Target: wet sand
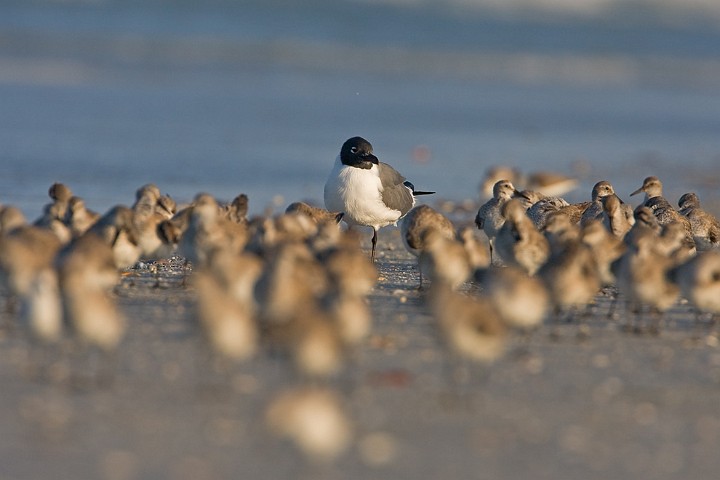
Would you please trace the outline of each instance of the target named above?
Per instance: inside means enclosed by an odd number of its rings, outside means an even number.
[[[707,322],[696,326],[690,306],[679,304],[666,316],[660,336],[623,333],[624,315],[607,319],[611,296],[599,295],[585,328],[574,322],[543,326],[529,338],[513,335],[506,356],[488,368],[470,367],[467,382],[448,374],[466,368],[450,360],[423,301],[414,260],[401,246],[397,229],[386,229],[380,235],[378,265],[381,279],[369,299],[374,315],[373,332],[332,386],[341,391],[354,424],[354,442],[349,451],[329,467],[308,464],[291,445],[270,435],[263,422],[264,407],[278,391],[300,383],[286,360],[264,353],[245,365],[213,367],[195,323],[193,287],[183,287],[179,259],[160,267],[160,287],[147,266],[128,271],[116,289],[117,300],[128,320],[128,333],[115,358],[113,381],[95,382],[93,368],[105,368],[102,359],[33,350],[13,317],[3,312],[0,345],[0,478],[11,480],[63,478],[136,479],[299,478],[418,479],[463,478],[605,479],[610,478],[715,478],[720,462],[720,353],[716,331]],[[0,305],[7,307],[7,295],[1,294]]]

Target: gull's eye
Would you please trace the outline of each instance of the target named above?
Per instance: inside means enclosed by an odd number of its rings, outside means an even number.
[[[354,154],[358,152],[358,151],[357,147],[351,147],[350,151]]]

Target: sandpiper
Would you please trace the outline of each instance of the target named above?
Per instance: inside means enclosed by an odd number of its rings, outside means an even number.
[[[615,236],[622,239],[632,227],[635,221],[632,210],[625,208],[628,204],[623,204],[617,195],[610,194],[605,196],[601,197],[602,214],[600,217],[604,226]]]
[[[603,206],[600,200],[604,197],[615,193],[612,185],[607,181],[603,180],[596,183],[593,187],[591,194],[591,204],[583,213],[581,218],[580,225],[583,226],[591,221],[595,219],[602,218],[603,210]]]
[[[193,282],[198,295],[198,313],[200,324],[211,346],[221,357],[237,361],[247,360],[255,354],[258,348],[259,332],[258,327],[252,314],[252,298],[238,299],[230,289],[228,285],[223,283],[208,271],[201,269],[194,275]]]
[[[605,286],[615,285],[615,277],[611,269],[611,265],[622,256],[626,249],[626,244],[618,237],[612,234],[600,221],[596,219],[587,223],[581,230],[581,241],[590,247],[596,261],[601,282]]]
[[[157,201],[156,208],[155,207],[156,214],[161,215],[164,219],[169,220],[174,216],[177,211],[177,204],[174,199],[167,194],[163,194]]]
[[[496,165],[488,168],[480,184],[480,190],[482,198],[493,198],[495,186],[499,181],[504,180],[513,183],[524,184],[521,172],[518,168],[511,167],[503,165]]]
[[[62,183],[55,183],[50,186],[48,193],[49,197],[53,200],[52,204],[56,206],[55,211],[59,219],[61,219],[65,217],[69,202],[73,195],[72,191],[69,187]]]
[[[689,300],[699,312],[709,313],[715,316],[720,313],[720,252],[714,250],[703,252],[676,268],[673,274],[681,289],[683,296]]]
[[[248,252],[237,253],[228,249],[216,249],[211,252],[208,261],[204,270],[206,274],[211,275],[217,282],[219,286],[227,295],[243,305],[250,312],[254,315],[257,309],[255,304],[254,289],[265,265],[260,258],[253,254]]]
[[[289,322],[290,332],[289,336],[290,350],[295,368],[302,377],[311,380],[318,380],[327,379],[337,375],[344,365],[346,349],[340,332],[339,325],[334,319],[331,314],[315,302],[308,302],[303,304],[296,310],[294,318]]]
[[[493,259],[494,241],[505,220],[501,212],[503,205],[511,199],[519,194],[517,190],[509,180],[498,180],[493,187],[493,197],[480,207],[475,218],[475,223],[479,230],[483,230],[487,236],[489,241],[491,262]]]
[[[652,211],[647,207],[641,205],[635,209],[634,214],[635,222],[624,238],[624,242],[629,246],[636,246],[637,240],[647,235],[659,236],[662,229]]]
[[[73,238],[77,238],[84,233],[100,218],[100,214],[86,208],[84,200],[77,196],[73,196],[69,200],[65,218],[65,222],[70,229]]]
[[[350,347],[354,347],[360,345],[362,341],[366,339],[371,332],[373,319],[369,304],[366,298],[361,296],[356,296],[338,292],[328,296],[325,301],[329,304],[326,307],[336,327],[337,332],[344,345]]]
[[[650,229],[638,230],[628,250],[616,263],[616,273],[618,289],[625,295],[627,305],[639,316],[644,308],[649,308],[655,320],[655,324],[651,326],[651,332],[655,333],[659,332],[659,315],[675,304],[679,294],[679,288],[668,277],[668,273],[673,264],[671,259],[657,252],[656,247],[658,236]],[[641,327],[636,324],[634,331],[641,332]]]
[[[331,222],[324,222],[317,225],[317,232],[309,241],[311,248],[316,255],[320,256],[327,252],[337,249],[344,249],[348,248],[362,255],[361,244],[361,239],[358,232],[347,229],[343,230],[337,223]]]
[[[338,394],[331,390],[314,387],[284,391],[271,401],[265,413],[265,420],[270,430],[280,437],[291,440],[310,461],[321,463],[328,463],[333,461],[348,449],[352,441],[352,426],[343,406],[345,403]]]
[[[19,208],[12,205],[0,205],[0,235],[6,234],[19,227],[28,224],[25,216]]]
[[[315,298],[305,296],[301,299],[295,298],[292,311],[288,312],[281,320],[276,316],[272,318],[266,314],[261,317],[261,329],[264,341],[272,351],[277,351],[289,355],[298,374],[304,379],[314,381],[329,379],[340,372],[345,362],[346,345],[341,334],[340,326],[333,316],[333,312]]]
[[[527,331],[534,329],[541,325],[549,307],[549,295],[543,283],[538,278],[529,276],[525,271],[513,266],[493,267],[489,269],[478,269],[475,274],[475,279],[482,284],[484,292],[504,323],[515,329]]]
[[[342,240],[333,247],[320,251],[318,257],[325,270],[329,280],[329,288],[322,301],[336,325],[341,339],[347,346],[355,346],[369,334],[372,324],[372,318],[366,297],[373,289],[377,281],[377,271],[374,265],[361,251],[358,244],[354,241],[348,242]]]
[[[72,327],[77,339],[83,343],[106,352],[113,352],[123,337],[125,330],[125,320],[108,291],[119,279],[111,246],[104,242],[99,236],[86,234],[79,238],[59,253],[56,262],[59,273],[61,292],[66,323]]]
[[[681,196],[678,203],[680,208],[680,214],[686,217],[690,221],[692,233],[698,250],[703,251],[720,247],[720,223],[716,217],[705,210],[701,207],[699,199],[696,194],[691,192]]]
[[[467,225],[459,228],[456,237],[462,244],[467,253],[469,265],[472,270],[489,267],[491,263],[488,245],[477,238],[476,233],[477,230],[471,225]]]
[[[594,297],[600,289],[600,277],[597,264],[592,251],[590,247],[581,242],[578,235],[559,240],[557,244],[553,244],[553,253],[543,267],[539,270],[538,274],[543,280],[549,292],[557,314],[563,311],[585,307]]]
[[[320,224],[330,222],[338,223],[342,220],[344,213],[342,212],[331,212],[325,209],[313,206],[303,202],[293,202],[286,209],[285,213],[300,213],[305,215],[312,219],[315,223]]]
[[[558,197],[543,197],[531,205],[526,211],[527,215],[532,221],[535,226],[538,230],[542,230],[545,226],[548,216],[552,214],[560,212],[563,208],[570,207],[570,205],[565,199]]]
[[[66,224],[66,217],[69,205],[69,202],[73,195],[72,190],[62,183],[54,183],[49,189],[48,194],[52,201],[44,206],[42,216],[35,220],[34,225],[52,230],[57,236],[63,244],[67,244],[73,237],[72,233]]]
[[[525,210],[529,210],[533,205],[542,200],[549,197],[539,192],[525,189],[520,191],[514,198],[520,199],[522,203]],[[564,201],[563,205],[568,204],[563,200]]]
[[[591,202],[584,202],[572,204],[568,203],[565,199],[558,197],[545,197],[536,202],[527,209],[527,216],[531,219],[538,230],[543,230],[550,215],[560,213],[568,217],[573,224],[579,223],[584,212],[591,204]]]
[[[60,241],[50,230],[30,225],[25,225],[15,228],[6,234],[0,235],[0,282],[6,285],[12,294],[22,297],[27,295],[39,272],[51,267],[54,258],[61,247]]]
[[[642,205],[651,209],[659,224],[662,225],[675,221],[680,221],[685,223],[690,237],[692,231],[689,221],[677,212],[663,195],[663,186],[661,181],[655,176],[651,176],[644,179],[642,186],[631,194],[631,196],[644,192],[645,196]]]
[[[61,245],[54,233],[46,229],[28,225],[19,225],[8,232],[0,233],[0,287],[5,287],[9,296],[6,305],[7,311],[17,313],[20,319],[20,324],[26,327],[30,337],[40,347],[37,353],[44,356],[49,345],[58,343],[62,334],[62,305],[59,292],[57,275],[52,262]]]
[[[559,212],[554,212],[548,216],[542,232],[548,240],[551,251],[551,255],[559,253],[566,248],[569,243],[578,241],[580,237],[580,227],[566,214]]]
[[[234,252],[240,252],[248,241],[248,233],[246,227],[231,221],[222,216],[220,207],[214,197],[206,193],[199,193],[195,198],[189,214],[187,228],[184,232],[178,245],[178,249],[188,262],[192,262],[195,267],[201,267],[205,265],[211,252],[216,249],[228,249]]]
[[[329,285],[327,272],[304,243],[286,243],[278,246],[272,254],[255,286],[255,297],[260,310],[260,320],[265,324],[273,324],[280,325],[285,324],[295,317],[299,308],[306,303],[315,302],[327,293]]]
[[[696,255],[697,251],[693,239],[687,235],[686,225],[681,222],[671,222],[662,226],[660,235],[655,245],[655,250],[659,253],[671,259],[675,266],[686,261],[690,258]]]
[[[532,221],[527,215],[520,200],[512,199],[503,206],[502,213],[506,220],[503,226],[498,233],[496,240],[497,252],[503,261],[520,267],[530,275],[534,275],[547,259],[550,251],[548,242],[544,235],[537,230]]]
[[[141,251],[137,244],[137,235],[133,220],[133,212],[128,207],[121,205],[117,205],[109,210],[96,222],[91,226],[81,238],[91,235],[95,235],[102,239],[106,244],[111,247],[116,267],[120,269],[128,268],[135,264],[140,258]]]
[[[491,363],[498,359],[505,351],[507,329],[488,299],[483,297],[473,297],[452,291],[447,285],[437,282],[431,286],[429,297],[431,310],[438,324],[440,331],[452,353],[459,357],[481,363]]]
[[[292,209],[290,211],[273,217],[255,217],[248,222],[248,233],[249,237],[247,249],[263,256],[272,256],[273,250],[289,243],[313,243],[321,229],[324,235],[331,235],[336,241],[339,237],[339,228],[335,219],[326,222],[298,210]],[[333,240],[327,236],[318,243],[326,241],[332,242]]]
[[[236,196],[231,202],[223,206],[222,208],[225,218],[235,223],[247,226],[248,220],[247,216],[249,207],[249,199],[247,195],[242,193]]]
[[[139,188],[136,193],[136,201],[132,207],[134,232],[139,250],[141,260],[158,260],[167,258],[172,255],[181,236],[181,232],[177,224],[170,220],[175,212],[176,206],[174,200],[166,195],[161,197],[159,188],[153,184],[148,184]]]
[[[449,240],[455,239],[455,230],[453,225],[448,218],[431,207],[424,205],[413,207],[408,213],[400,222],[401,238],[404,246],[414,257],[419,257],[422,251],[426,248],[425,241],[430,230],[435,231]],[[420,275],[420,284],[422,287],[423,277],[423,271],[419,267]]]
[[[317,234],[320,223],[315,219],[305,213],[297,211],[292,211],[288,213],[281,214],[273,218],[275,233],[277,237],[275,241],[280,243],[291,242],[307,242]]]
[[[441,213],[429,206],[425,205],[422,205],[412,208],[404,218],[400,221],[401,237],[404,245],[409,252],[417,257],[424,248],[423,239],[426,231],[430,229],[436,230],[447,238],[452,240],[455,236],[455,230],[451,221]]]
[[[684,237],[684,242],[688,250],[695,250],[695,245],[691,223],[689,219],[678,212],[672,206],[663,196],[657,196],[649,199],[645,204],[646,207],[650,208],[654,215],[657,219],[659,224],[663,227],[676,223],[681,226]]]
[[[62,204],[56,203],[49,203],[44,206],[42,215],[33,222],[35,226],[49,230],[60,240],[62,244],[68,244],[73,238],[71,231],[65,223],[65,215],[67,211],[67,203]]]
[[[378,160],[373,153],[372,145],[366,140],[360,137],[352,137],[344,143],[324,187],[324,198],[326,208],[331,211],[344,212],[343,220],[349,225],[370,226],[373,230],[371,257],[374,261],[377,241],[377,232],[380,227],[394,224],[414,206],[416,196],[435,193],[416,191],[413,185],[391,166]]]
[[[468,252],[465,249],[464,245],[454,238],[448,238],[438,230],[430,229],[425,231],[422,240],[424,247],[419,256],[418,263],[421,274],[421,280],[424,273],[433,283],[441,283],[454,290],[460,287],[469,277],[473,272],[470,267]]]
[[[377,282],[377,269],[362,253],[357,245],[353,244],[346,245],[342,243],[333,248],[322,252],[317,257],[324,267],[329,279],[331,289],[341,294],[356,297],[363,297],[369,294]]]
[[[656,196],[647,200],[643,205],[649,208],[657,219],[660,225],[664,225],[668,223],[677,221],[687,225],[688,230],[691,232],[690,222],[687,218],[682,216],[663,196]]]
[[[20,299],[21,305],[20,311],[25,323],[28,327],[33,339],[43,344],[51,344],[59,341],[62,333],[62,306],[58,283],[57,273],[54,268],[48,267],[38,271],[32,280],[29,289]]]

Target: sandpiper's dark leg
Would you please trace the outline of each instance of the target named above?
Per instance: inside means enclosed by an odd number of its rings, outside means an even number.
[[[371,260],[374,262],[376,246],[377,242],[377,230],[373,227],[372,247],[371,252]]]

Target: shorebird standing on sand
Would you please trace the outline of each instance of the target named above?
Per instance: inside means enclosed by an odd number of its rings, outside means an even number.
[[[602,198],[615,194],[614,189],[608,181],[598,181],[593,187],[591,194],[591,204],[583,213],[579,224],[583,227],[587,224],[596,219],[602,219],[603,215],[603,209]]]
[[[629,195],[633,196],[643,192],[645,195],[642,205],[651,209],[651,210],[661,226],[674,221],[681,221],[684,225],[688,232],[688,236],[692,238],[692,231],[689,220],[688,220],[677,212],[663,195],[663,184],[656,176],[651,176],[644,179],[642,186]]]
[[[688,299],[696,309],[696,319],[702,311],[712,314],[714,320],[720,313],[720,252],[714,250],[703,252],[671,271],[671,276],[678,284],[684,297]]]
[[[616,194],[611,194],[601,197],[602,213],[601,219],[602,223],[614,236],[622,239],[632,227],[635,222],[634,213],[626,208],[628,205],[623,203]]]
[[[415,207],[404,217],[400,223],[402,241],[408,252],[416,257],[420,258],[422,253],[427,247],[428,234],[432,230],[436,232],[450,241],[453,241],[455,237],[455,230],[453,225],[450,220],[441,213],[426,205],[420,205]],[[423,275],[420,262],[418,259],[418,265],[420,277],[420,287],[422,287]]]
[[[100,214],[91,210],[86,207],[84,200],[76,196],[74,196],[69,199],[65,217],[65,223],[69,228],[73,238],[77,238],[90,228],[101,216]]]
[[[648,309],[653,316],[654,323],[648,327],[651,333],[659,333],[661,314],[674,305],[680,293],[677,285],[671,281],[669,273],[674,266],[672,260],[663,254],[659,253],[657,248],[659,237],[651,228],[634,227],[635,233],[632,237],[632,243],[626,252],[615,264],[615,269],[618,289],[626,297],[626,304],[635,314],[636,325],[628,322],[625,328],[636,333],[642,333],[643,329],[639,322],[643,307]]]
[[[111,380],[114,374],[112,363],[113,356],[124,336],[126,329],[126,319],[119,309],[116,301],[110,291],[119,279],[113,248],[99,235],[89,232],[74,241],[58,253],[55,262],[59,277],[60,293],[62,298],[64,321],[70,328],[76,341],[94,350],[102,352],[106,357],[106,366],[102,369],[99,364],[93,375],[96,381]]]
[[[6,234],[17,228],[27,224],[27,220],[25,216],[19,208],[12,205],[0,205],[0,235]]]
[[[680,214],[687,218],[690,222],[692,233],[697,249],[701,251],[712,249],[720,246],[720,223],[717,218],[702,208],[697,194],[690,192],[681,196],[678,202],[680,209]]]
[[[434,193],[415,191],[414,186],[390,165],[379,161],[373,153],[372,145],[366,140],[360,137],[352,137],[344,143],[324,187],[324,199],[326,208],[331,211],[344,213],[343,220],[350,225],[370,226],[373,230],[371,258],[374,262],[378,228],[394,224],[414,206],[416,196]]]
[[[509,180],[498,180],[493,187],[493,197],[480,207],[475,218],[475,223],[479,230],[483,230],[489,239],[490,256],[491,263],[493,259],[494,240],[506,220],[501,213],[502,206],[511,199],[519,194],[517,190]]]
[[[347,450],[351,445],[353,438],[353,427],[344,407],[346,403],[334,390],[318,387],[294,388],[293,389],[282,392],[271,401],[265,412],[265,421],[270,430],[280,437],[289,440],[311,461],[316,464],[329,464]]]
[[[484,292],[502,320],[504,324],[514,329],[528,332],[539,327],[542,323],[549,309],[550,303],[549,294],[543,282],[539,278],[530,276],[520,268],[512,266],[499,267],[495,266],[488,268],[480,268],[475,271],[474,278],[482,285]]]
[[[54,234],[58,237],[63,245],[67,244],[73,237],[72,233],[65,223],[65,218],[69,205],[69,201],[73,195],[70,188],[60,183],[54,183],[49,189],[48,194],[53,202],[46,204],[43,208],[43,215],[32,223],[36,226],[52,230]]]
[[[454,290],[464,283],[473,272],[470,266],[468,253],[462,243],[454,238],[447,238],[441,231],[434,229],[428,229],[423,236],[424,248],[419,255],[418,262],[420,271],[427,275],[432,282],[442,282]]]
[[[545,236],[536,229],[531,219],[527,216],[522,203],[519,199],[512,199],[503,205],[501,212],[506,221],[497,233],[496,242],[498,256],[506,263],[520,267],[530,275],[534,275],[547,260],[550,253],[550,246]]]

